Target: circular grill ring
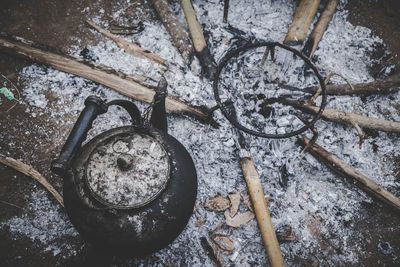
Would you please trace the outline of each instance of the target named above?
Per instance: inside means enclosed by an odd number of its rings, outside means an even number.
[[[324,80],[314,64],[305,56],[299,51],[289,46],[276,42],[255,42],[240,47],[230,52],[224,56],[218,66],[214,77],[213,84],[214,97],[222,113],[234,127],[245,132],[259,137],[276,139],[283,138],[288,138],[299,134],[311,128],[320,117],[326,105],[327,96],[326,93],[326,88]],[[318,112],[314,116],[312,120],[307,122],[304,126],[297,130],[288,133],[280,134],[271,134],[255,131],[244,126],[237,121],[236,117],[232,115],[221,101],[218,88],[221,72],[231,58],[237,57],[242,52],[244,52],[254,48],[263,47],[263,46],[267,47],[271,50],[278,47],[291,52],[302,59],[313,71],[319,81],[322,91],[321,93],[322,99]]]

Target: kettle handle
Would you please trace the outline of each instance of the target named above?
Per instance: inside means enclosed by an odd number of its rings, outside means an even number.
[[[58,158],[51,163],[51,170],[60,176],[64,176],[68,170],[70,161],[75,153],[81,146],[82,142],[86,139],[88,131],[92,128],[92,123],[97,117],[99,115],[107,112],[109,106],[114,105],[118,105],[124,108],[128,112],[132,119],[133,125],[142,125],[142,121],[139,109],[138,109],[134,103],[126,100],[115,100],[106,104],[102,99],[96,96],[89,96],[85,101],[85,106],[67,139],[67,140],[62,149]]]

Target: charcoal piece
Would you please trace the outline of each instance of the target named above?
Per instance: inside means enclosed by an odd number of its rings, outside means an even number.
[[[289,175],[287,169],[286,164],[282,165],[279,169],[280,173],[279,179],[279,183],[282,187],[283,189],[284,187],[285,191],[288,185],[288,177]]]
[[[99,59],[92,50],[91,50],[87,47],[85,47],[80,53],[80,57],[81,55],[84,59],[95,62],[99,60]]]

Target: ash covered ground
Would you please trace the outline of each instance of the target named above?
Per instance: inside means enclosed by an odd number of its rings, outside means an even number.
[[[374,260],[371,255],[380,254],[386,264],[395,265],[400,263],[399,225],[389,220],[398,220],[390,211],[350,183],[333,174],[310,155],[302,153],[294,138],[279,140],[264,139],[246,135],[253,156],[266,194],[270,194],[273,198],[269,205],[274,226],[277,230],[289,225],[293,230],[296,241],[280,243],[286,265],[350,265],[367,264],[365,259]],[[181,235],[168,247],[148,257],[128,260],[113,259],[114,266],[145,265],[173,265],[196,266],[213,264],[203,251],[199,238],[209,235],[209,231],[225,220],[224,214],[206,210],[203,206],[205,200],[218,194],[225,196],[237,190],[246,195],[247,189],[242,176],[231,126],[219,111],[213,116],[220,125],[217,129],[200,123],[190,117],[168,116],[169,133],[182,142],[194,159],[199,179],[198,201],[199,206]],[[164,72],[147,60],[129,56],[112,41],[93,30],[87,38],[95,38],[98,42],[86,46],[95,61],[128,74],[134,73],[147,75],[158,81],[162,74],[168,80],[168,94],[178,96],[194,105],[215,106],[211,81],[201,76],[199,63],[195,60],[190,69],[185,65],[164,27],[149,14],[149,3],[133,4],[129,1],[116,1],[108,13],[100,6],[82,7],[80,11],[85,17],[107,29],[110,16],[121,24],[137,23],[126,15],[134,7],[139,19],[144,17],[144,31],[124,39],[137,42],[144,47],[169,61],[169,69]],[[48,157],[55,158],[68,133],[84,105],[87,96],[96,95],[108,100],[128,98],[93,82],[40,65],[34,64],[24,67],[18,75],[23,95],[19,104],[32,119],[43,118],[52,126],[45,129],[39,125],[33,125],[27,136],[39,134],[38,146],[45,145]],[[331,72],[340,72],[352,83],[367,82],[390,75],[394,66],[382,67],[376,76],[369,68],[379,64],[383,57],[391,57],[383,41],[366,28],[352,25],[348,20],[346,1],[342,1],[312,60],[325,78]],[[28,239],[35,243],[37,253],[54,257],[60,265],[70,261],[78,261],[85,245],[70,223],[65,213],[39,185],[24,194],[27,204],[18,215],[1,219],[0,229],[9,234],[11,240]],[[319,134],[318,143],[393,193],[399,195],[400,182],[396,172],[395,160],[400,154],[396,149],[400,144],[399,135],[377,132],[359,148],[358,137],[354,128],[320,120],[315,124]],[[229,24],[244,32],[244,38],[272,41],[282,41],[292,20],[296,5],[293,1],[248,1],[230,1]],[[242,227],[229,232],[224,226],[218,233],[227,234],[235,246],[235,252],[221,255],[226,264],[240,266],[267,265],[268,263],[256,221],[252,220]],[[210,1],[195,1],[194,6],[207,37],[214,59],[219,62],[236,37],[222,22],[223,5],[219,0]],[[353,96],[329,97],[327,107],[400,122],[398,107],[400,101],[398,93],[390,95],[362,97]],[[2,137],[1,152],[38,167],[41,160],[33,151],[24,151],[27,141],[21,142],[11,137]],[[108,129],[129,124],[128,115],[112,107],[108,113],[99,117],[89,135],[90,138]],[[296,67],[299,63],[295,61],[285,68],[284,76],[292,86],[305,87],[316,82],[304,76],[304,71]],[[78,38],[68,49],[69,54],[79,57],[84,46]],[[288,186],[282,186],[279,182],[281,174],[280,168],[285,165],[288,171]],[[245,113],[249,103],[237,101],[236,107],[240,113]],[[180,20],[186,26],[182,12],[177,4],[172,4]],[[22,253],[8,262],[23,262],[27,255]],[[259,62],[254,58],[241,68],[253,68]],[[384,222],[370,218],[372,213],[389,219]],[[374,227],[366,226],[365,221],[387,231],[378,230],[374,235]],[[50,176],[53,183],[60,185],[60,177]],[[341,78],[332,78],[332,83],[344,83]],[[41,166],[42,172],[49,175],[48,166]],[[143,112],[148,105],[136,102]],[[383,51],[378,57],[374,54],[378,47]],[[205,221],[199,228],[194,225],[200,220]],[[11,128],[10,124],[4,120],[1,125]],[[228,72],[226,83],[233,83]],[[18,132],[18,122],[11,125]],[[240,212],[247,211],[242,202]],[[253,82],[245,77],[244,84]],[[265,127],[272,132],[278,129]],[[231,257],[237,251],[239,256]]]

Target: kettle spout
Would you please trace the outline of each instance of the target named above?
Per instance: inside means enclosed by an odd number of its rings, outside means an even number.
[[[165,99],[168,93],[167,90],[168,83],[164,77],[162,77],[158,83],[156,91],[156,94],[154,95],[153,102],[154,104],[152,113],[150,121],[153,126],[165,132],[167,132],[167,126],[168,128],[167,122],[165,104]]]

